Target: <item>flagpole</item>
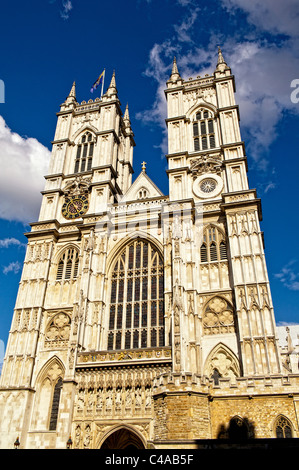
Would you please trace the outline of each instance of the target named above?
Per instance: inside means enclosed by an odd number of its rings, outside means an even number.
[[[104,73],[102,82],[101,97],[102,99],[103,91],[105,77],[105,70],[104,68]]]

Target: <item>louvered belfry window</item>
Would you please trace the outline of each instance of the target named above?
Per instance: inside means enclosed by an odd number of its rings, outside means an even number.
[[[56,280],[60,280],[62,281],[77,278],[78,274],[79,256],[78,250],[74,248],[70,248],[65,250],[61,256],[59,260],[57,269]]]
[[[94,142],[92,138],[92,133],[85,133],[82,137],[80,142],[77,147],[76,157],[75,164],[74,173],[90,171],[92,166],[92,160],[94,149]]]
[[[194,151],[199,151],[203,150],[212,149],[216,147],[215,138],[215,127],[214,120],[213,116],[211,112],[203,109],[201,109],[196,113],[195,120],[193,123],[193,131],[194,147]]]
[[[225,260],[227,260],[227,251],[226,242],[225,238],[223,234],[218,228],[213,226],[208,226],[210,227],[205,228],[203,235],[203,242],[200,249],[200,257],[202,263],[209,262],[215,262]]]
[[[164,346],[164,275],[163,260],[160,254],[152,244],[145,240],[138,238],[126,246],[118,257],[112,273],[111,282],[110,307],[108,329],[108,350],[156,347]]]

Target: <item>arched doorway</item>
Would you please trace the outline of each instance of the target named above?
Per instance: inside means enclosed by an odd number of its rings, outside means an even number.
[[[145,448],[143,443],[139,437],[135,433],[130,430],[125,428],[122,428],[117,430],[108,436],[102,444],[101,449],[143,449]]]

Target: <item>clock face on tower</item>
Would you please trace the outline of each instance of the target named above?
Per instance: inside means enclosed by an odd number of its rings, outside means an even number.
[[[82,195],[76,195],[72,196],[68,196],[65,198],[65,202],[62,207],[62,215],[67,219],[74,219],[79,218],[87,212],[88,208],[88,199],[86,196]]]

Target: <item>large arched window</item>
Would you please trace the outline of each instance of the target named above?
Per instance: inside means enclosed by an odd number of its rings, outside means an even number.
[[[197,151],[212,149],[216,147],[215,138],[215,129],[214,118],[212,112],[205,109],[201,109],[197,111],[193,125],[194,150]]]
[[[148,241],[138,238],[126,246],[119,255],[114,265],[111,278],[110,308],[108,330],[108,350],[155,347],[164,346],[164,273],[162,257],[156,248]]]
[[[91,133],[87,132],[82,137],[80,142],[77,147],[77,150],[75,164],[74,173],[90,171],[92,166],[92,160],[94,149],[94,141]]]
[[[213,226],[209,226],[204,229],[203,236],[203,242],[200,249],[200,258],[202,263],[207,262],[215,262],[225,260],[227,260],[227,250],[226,241],[224,235],[217,227]]]
[[[79,257],[79,251],[75,248],[70,248],[65,250],[61,256],[59,260],[57,269],[56,280],[60,280],[62,281],[77,278],[78,273]]]

